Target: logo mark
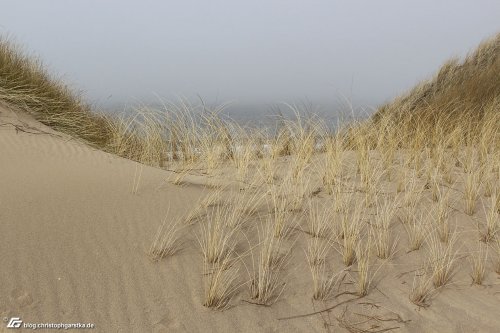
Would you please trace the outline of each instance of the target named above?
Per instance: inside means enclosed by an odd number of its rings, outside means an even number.
[[[6,327],[9,328],[20,328],[21,324],[22,324],[22,320],[18,317],[12,317],[9,321]]]

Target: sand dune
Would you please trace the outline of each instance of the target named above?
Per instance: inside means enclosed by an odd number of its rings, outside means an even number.
[[[138,164],[94,149],[47,128],[24,114],[3,108],[0,112],[0,318],[19,316],[24,322],[88,322],[96,324],[96,332],[348,332],[336,318],[342,318],[367,332],[397,331],[406,332],[497,332],[500,327],[500,293],[499,276],[488,268],[483,286],[471,286],[468,258],[458,259],[452,283],[439,291],[428,308],[419,308],[408,300],[414,270],[423,259],[419,252],[405,254],[406,233],[398,226],[399,242],[395,258],[386,264],[376,260],[375,266],[384,265],[376,272],[371,292],[364,299],[346,294],[327,302],[312,301],[310,275],[305,256],[306,240],[299,234],[293,244],[292,256],[283,275],[287,283],[283,293],[275,304],[268,306],[250,305],[247,289],[242,285],[226,311],[212,311],[203,306],[202,260],[197,239],[198,230],[195,224],[182,230],[182,250],[175,255],[155,263],[146,255],[157,229],[167,212],[170,219],[188,213],[200,199],[210,191],[203,176],[187,176],[182,187],[167,182],[171,172],[144,166],[137,193],[132,193],[134,175],[138,170]],[[453,215],[462,234],[474,231],[474,225],[462,213]],[[348,300],[345,304],[316,315],[308,315]],[[466,253],[472,243],[462,242],[461,252]],[[317,200],[329,200],[327,194],[320,192]],[[246,272],[241,270],[241,281],[245,282]],[[336,265],[341,266],[341,260],[336,258]]]

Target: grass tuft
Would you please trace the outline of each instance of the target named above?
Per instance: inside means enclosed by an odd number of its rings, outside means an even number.
[[[477,251],[472,253],[470,258],[471,268],[471,272],[472,282],[481,286],[484,280],[486,267],[486,263],[488,256],[488,250],[487,246],[482,243],[480,243]]]

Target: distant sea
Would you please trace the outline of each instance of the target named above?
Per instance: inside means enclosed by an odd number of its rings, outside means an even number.
[[[263,129],[267,128],[271,130],[274,129],[282,118],[290,120],[294,120],[298,114],[303,119],[314,117],[322,120],[328,128],[334,130],[340,124],[369,117],[373,112],[373,108],[363,107],[352,108],[349,106],[343,105],[302,103],[290,104],[279,103],[273,104],[253,104],[231,103],[223,108],[219,114],[222,119],[231,120],[242,126],[246,127]],[[134,113],[134,109],[144,107],[161,111],[165,107],[159,103],[151,103],[132,106],[115,106],[105,108],[105,111],[111,113]],[[215,109],[218,105],[207,105],[208,109]]]

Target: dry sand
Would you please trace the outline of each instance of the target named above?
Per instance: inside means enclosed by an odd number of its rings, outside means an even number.
[[[144,166],[138,192],[133,194],[132,189],[137,163],[96,150],[49,129],[24,114],[1,108],[0,113],[0,318],[20,317],[24,322],[90,322],[96,325],[97,332],[349,332],[336,318],[344,318],[359,329],[350,328],[352,332],[500,332],[500,280],[488,260],[484,286],[471,285],[469,261],[465,257],[477,242],[474,222],[461,212],[454,212],[452,218],[461,234],[459,256],[452,282],[437,292],[428,308],[419,308],[408,300],[414,271],[425,258],[423,250],[406,254],[407,237],[401,225],[396,228],[399,235],[398,251],[393,259],[386,263],[374,257],[372,266],[378,269],[369,294],[360,300],[349,294],[327,302],[311,301],[311,278],[305,255],[305,235],[298,234],[283,279],[287,283],[282,295],[275,304],[268,306],[250,305],[247,288],[242,286],[226,311],[214,311],[203,307],[202,258],[196,236],[196,226],[187,228],[182,232],[183,249],[172,257],[156,262],[150,260],[147,253],[159,224],[168,212],[171,217],[187,213],[210,189],[205,186],[206,178],[202,176],[187,176],[182,187],[167,182],[170,172]],[[321,311],[351,298],[346,304],[320,314],[288,319],[281,318]],[[327,193],[319,192],[317,200],[329,200]],[[247,279],[246,271],[241,269],[241,282]],[[9,332],[1,322],[0,332]],[[338,257],[335,264],[341,269],[342,265]],[[484,218],[480,211],[476,218]]]

